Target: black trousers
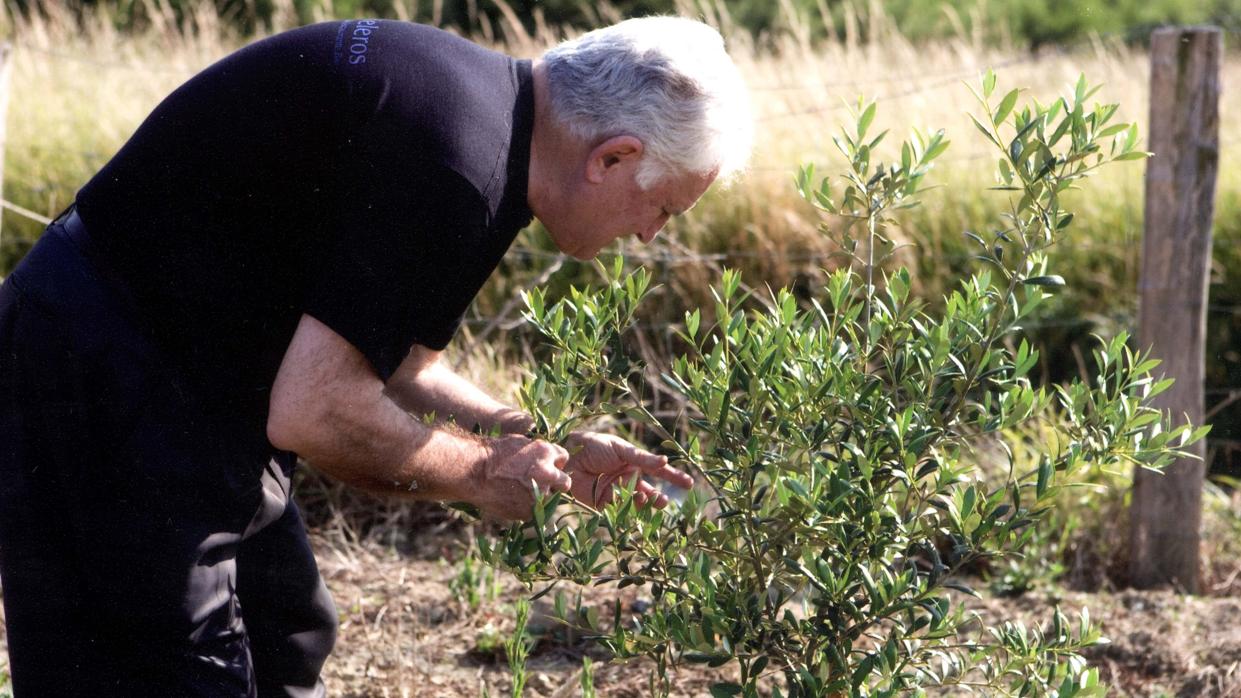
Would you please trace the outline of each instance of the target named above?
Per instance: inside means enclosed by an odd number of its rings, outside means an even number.
[[[315,564],[297,508],[288,495],[293,456],[272,449],[262,425],[247,424],[210,399],[161,351],[122,285],[98,263],[85,232],[58,219],[0,289],[0,563],[12,679],[16,698],[51,696],[323,696],[319,672],[335,640],[336,611]]]

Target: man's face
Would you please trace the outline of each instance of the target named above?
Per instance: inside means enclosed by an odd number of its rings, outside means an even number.
[[[715,179],[715,173],[669,176],[645,192],[633,181],[636,168],[628,167],[610,173],[603,181],[582,188],[566,204],[567,209],[558,222],[544,221],[553,240],[561,251],[575,258],[584,260],[593,258],[605,247],[620,238],[633,236],[648,244],[663,227],[671,216],[682,214],[692,207]]]

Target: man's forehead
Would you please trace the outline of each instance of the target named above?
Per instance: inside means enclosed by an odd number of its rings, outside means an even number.
[[[676,183],[671,198],[669,212],[675,215],[683,213],[693,207],[702,195],[709,187],[716,177],[717,171],[706,173],[692,173],[673,179]]]

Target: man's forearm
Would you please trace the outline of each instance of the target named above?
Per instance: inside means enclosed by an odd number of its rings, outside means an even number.
[[[419,422],[385,395],[384,386],[358,351],[314,318],[304,315],[273,385],[267,436],[275,447],[295,452],[327,474],[368,490],[409,495],[427,499],[464,499],[477,490],[490,451],[481,439]]]
[[[310,464],[332,476],[364,489],[380,493],[397,494],[419,499],[468,501],[481,485],[478,479],[489,452],[483,440],[463,432],[439,425],[427,425],[412,417],[377,390],[373,393],[351,404],[334,403],[338,408],[324,410],[317,439],[302,447],[300,453]]]
[[[529,431],[534,422],[530,416],[493,398],[441,362],[431,361],[413,371],[400,371],[386,384],[385,393],[400,407],[412,413],[422,415],[434,413],[437,420],[451,420],[464,429],[471,430],[476,427],[485,433],[495,430],[508,434],[523,434]]]
[[[569,491],[572,479],[562,471],[570,456],[562,447],[516,435],[482,439],[446,425],[428,425],[397,404],[359,350],[312,316],[303,315],[272,386],[267,428],[269,441],[276,447],[294,452],[331,476],[372,491],[435,500],[455,500],[474,504],[484,513],[506,519],[521,519],[530,516],[534,486],[543,491]],[[505,413],[472,396],[464,401],[447,401],[451,405],[465,404],[464,415],[493,415],[502,422]],[[453,383],[432,380],[426,394],[433,397],[458,389]],[[415,363],[401,365],[412,371]]]

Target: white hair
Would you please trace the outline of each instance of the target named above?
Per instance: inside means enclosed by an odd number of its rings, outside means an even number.
[[[726,182],[745,167],[749,157],[753,131],[748,92],[717,31],[706,24],[686,18],[661,16],[632,19],[567,40],[543,54],[553,114],[575,136],[591,144],[625,133],[641,140],[645,149],[636,176],[636,184],[645,191],[670,175],[718,171],[717,177]]]

